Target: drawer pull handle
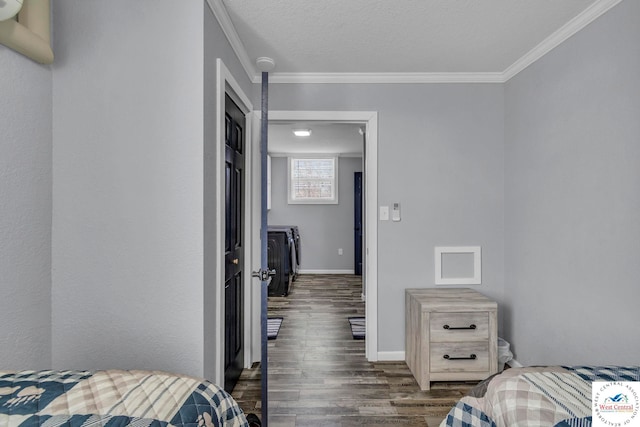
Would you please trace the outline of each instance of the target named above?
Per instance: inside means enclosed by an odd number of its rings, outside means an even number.
[[[477,358],[476,354],[472,354],[468,357],[452,357],[447,354],[446,353],[443,357],[444,359],[451,360],[474,360]]]
[[[443,325],[443,329],[450,330],[474,330],[478,327],[474,324],[469,325],[471,326],[465,327],[450,327],[448,324],[444,324],[446,325]]]

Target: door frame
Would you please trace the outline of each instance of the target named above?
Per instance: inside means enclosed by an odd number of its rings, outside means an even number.
[[[364,159],[365,167],[363,172],[365,201],[363,207],[365,231],[363,246],[363,253],[365,265],[363,277],[366,297],[365,302],[366,332],[366,358],[370,361],[378,361],[378,302],[378,267],[377,263],[378,257],[377,199],[378,175],[378,113],[374,111],[301,111],[269,110],[269,121],[300,121],[311,122],[318,121],[336,123],[352,123],[364,125],[366,134],[364,150]],[[254,180],[251,192],[260,196],[260,180]],[[260,246],[259,233],[254,233],[253,244],[254,250]],[[260,216],[259,205],[257,211],[254,203],[254,220]],[[259,134],[253,133],[253,144],[259,143]],[[259,344],[259,327],[257,337]],[[256,285],[251,288],[260,289]],[[253,336],[254,343],[257,338]]]
[[[215,182],[216,193],[215,200],[216,204],[215,223],[216,240],[215,297],[214,311],[215,325],[215,368],[213,381],[224,388],[224,335],[225,313],[224,296],[225,262],[224,253],[225,217],[225,94],[229,95],[245,115],[246,120],[245,129],[245,145],[244,195],[245,211],[243,219],[244,234],[243,238],[244,252],[245,256],[243,281],[244,303],[244,368],[249,367],[252,355],[251,336],[251,326],[253,322],[251,289],[252,280],[247,280],[247,276],[252,270],[252,257],[253,231],[251,227],[251,217],[253,209],[251,194],[252,170],[251,163],[253,147],[254,116],[252,103],[221,59],[217,57],[216,64],[217,75],[216,84],[216,140],[215,144],[216,162]],[[211,309],[204,306],[205,310]]]

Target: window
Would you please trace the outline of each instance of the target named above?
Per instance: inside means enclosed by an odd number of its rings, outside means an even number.
[[[338,204],[338,157],[290,157],[288,164],[288,200],[289,204]]]

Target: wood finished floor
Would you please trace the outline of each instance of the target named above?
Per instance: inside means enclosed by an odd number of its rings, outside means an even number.
[[[421,392],[405,362],[368,362],[365,357],[365,340],[352,340],[348,319],[351,316],[364,316],[364,304],[361,300],[361,277],[348,275],[301,275],[293,285],[288,297],[269,297],[269,315],[284,317],[278,338],[269,342],[269,427],[318,426],[438,426],[453,404],[473,386],[475,382],[435,382],[430,391]],[[246,413],[255,413],[260,416],[260,368],[256,367],[244,371],[232,394]]]

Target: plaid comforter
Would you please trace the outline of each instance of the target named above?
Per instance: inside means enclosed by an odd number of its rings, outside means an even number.
[[[453,427],[549,426],[568,427],[591,427],[591,390],[593,381],[640,381],[640,367],[585,366],[567,367],[537,367],[509,369],[489,381],[484,397],[465,396],[452,408],[442,425]]]
[[[161,372],[109,370],[105,371],[32,371],[12,372],[0,371],[0,427],[17,426],[120,426],[133,425],[143,427],[185,426],[202,427],[225,426],[231,427],[248,426],[245,416],[231,396],[211,383],[200,379]]]

